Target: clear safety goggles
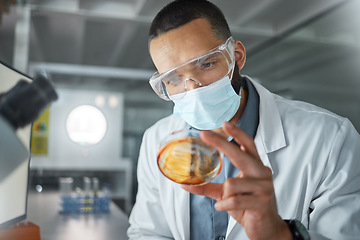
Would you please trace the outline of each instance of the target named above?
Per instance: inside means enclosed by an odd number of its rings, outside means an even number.
[[[233,69],[235,61],[234,48],[234,41],[232,37],[229,37],[225,42],[202,56],[197,57],[179,66],[170,69],[163,73],[155,72],[149,81],[150,85],[158,96],[165,100],[170,101],[169,96],[186,92],[190,89],[190,84],[195,84],[198,86],[206,86],[228,75]]]

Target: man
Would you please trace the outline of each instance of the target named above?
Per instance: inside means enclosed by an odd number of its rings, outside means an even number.
[[[139,185],[137,199],[131,214],[128,235],[130,239],[308,239],[359,239],[360,229],[360,137],[350,122],[346,119],[309,104],[287,100],[271,93],[247,77],[239,75],[247,57],[242,42],[233,40],[224,16],[218,8],[208,1],[179,0],[170,3],[157,14],[150,28],[149,47],[151,57],[158,71],[150,80],[150,84],[160,97],[174,102],[174,114],[158,122],[145,132],[138,162],[138,181]],[[213,182],[199,186],[180,185],[171,181],[162,175],[156,164],[160,141],[172,132],[192,127],[202,130],[201,137],[204,142],[215,147],[225,155],[222,172]]]

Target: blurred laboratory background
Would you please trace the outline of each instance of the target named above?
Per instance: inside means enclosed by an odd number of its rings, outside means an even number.
[[[60,99],[47,109],[33,125],[32,140],[32,158],[30,166],[30,190],[40,192],[47,189],[59,189],[59,177],[69,177],[73,179],[73,187],[82,188],[84,177],[98,179],[101,189],[106,189],[119,207],[128,214],[134,202],[137,189],[136,168],[140,146],[145,129],[172,112],[172,103],[160,100],[147,82],[155,70],[149,55],[147,37],[150,24],[156,13],[169,1],[159,0],[21,0],[9,5],[9,12],[2,12],[0,27],[0,60],[32,77],[39,72],[46,72],[58,91]],[[211,0],[224,11],[235,39],[241,40],[247,49],[247,63],[241,74],[249,75],[272,91],[287,98],[306,101],[328,109],[351,120],[359,132],[360,123],[360,0],[300,0],[296,1],[280,0]]]

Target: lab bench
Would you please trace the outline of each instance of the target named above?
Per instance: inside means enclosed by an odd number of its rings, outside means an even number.
[[[79,178],[84,177],[95,177],[100,178],[101,183],[106,182],[110,187],[110,198],[114,200],[119,200],[124,202],[124,210],[128,215],[132,206],[132,192],[133,172],[132,161],[129,159],[117,159],[111,160],[107,159],[105,162],[99,161],[69,160],[65,161],[61,160],[51,159],[47,157],[36,156],[31,158],[30,165],[31,175],[35,175],[35,178],[50,176],[56,179],[59,177],[75,177]],[[46,184],[43,181],[42,184]]]
[[[61,199],[58,191],[46,191],[40,192],[30,191],[28,195],[27,220],[39,226],[40,230],[41,240],[76,240],[80,239],[93,240],[108,240],[115,239],[120,240],[127,239],[126,231],[129,225],[127,214],[122,211],[112,202],[110,202],[110,209],[109,213],[96,213],[64,214],[60,213],[61,207]]]

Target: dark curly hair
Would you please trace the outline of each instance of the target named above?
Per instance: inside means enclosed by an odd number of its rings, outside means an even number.
[[[220,39],[225,41],[231,34],[228,24],[221,10],[217,6],[210,2],[206,0],[175,0],[164,7],[155,17],[150,27],[149,34],[149,41],[155,38],[161,34],[177,28],[182,26],[196,19],[204,18],[208,20],[211,26],[214,31],[216,37]]]
[[[158,36],[171,30],[182,26],[196,19],[204,18],[208,20],[215,35],[218,39],[224,41],[231,36],[231,31],[223,13],[216,5],[206,0],[174,0],[158,12],[153,21],[150,27],[149,34],[149,42],[153,39],[157,38]],[[238,95],[242,85],[238,67],[235,63],[234,73],[231,82],[233,87]]]

